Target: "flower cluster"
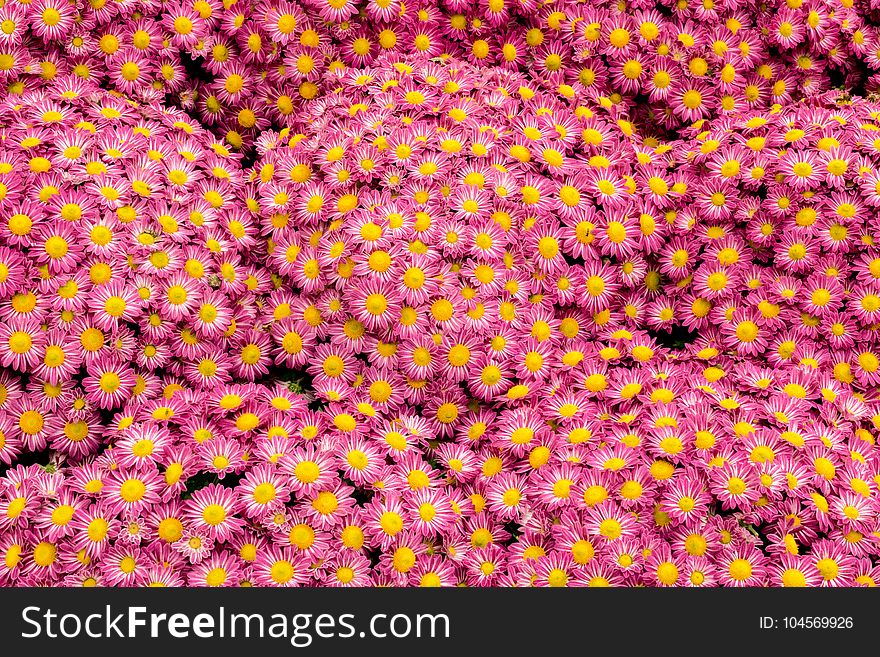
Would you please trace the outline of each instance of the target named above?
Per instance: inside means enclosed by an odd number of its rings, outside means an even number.
[[[686,139],[665,142],[639,136],[638,128],[619,114],[615,122],[601,111],[532,89],[518,74],[485,74],[469,67],[399,64],[375,75],[358,71],[341,82],[341,92],[324,102],[305,133],[264,134],[265,153],[255,166],[260,212],[269,234],[267,266],[291,286],[311,298],[321,315],[303,316],[310,336],[365,355],[372,364],[388,365],[387,341],[368,341],[369,334],[402,341],[400,370],[411,380],[464,381],[476,399],[495,400],[513,379],[541,396],[559,368],[579,365],[585,356],[566,356],[562,339],[587,349],[584,339],[614,334],[617,329],[696,333],[700,354],[729,352],[775,364],[787,362],[830,367],[842,382],[877,383],[880,264],[874,208],[880,205],[880,116],[876,105],[837,103],[830,97],[790,108],[695,123]],[[312,365],[316,388],[333,400],[344,398],[349,377]],[[473,368],[500,365],[499,375],[481,379]],[[472,343],[481,332],[490,339],[487,348]],[[287,364],[308,363],[297,351]]]
[[[395,0],[344,0],[262,1],[128,2],[42,0],[32,4],[13,0],[0,9],[0,78],[15,94],[67,73],[146,101],[165,101],[186,109],[236,147],[248,149],[266,127],[297,127],[300,108],[333,92],[336,76],[347,69],[373,66],[383,55],[416,54],[425,59],[461,58],[483,69],[496,68],[529,74],[543,86],[569,94],[584,93],[604,103],[617,105],[660,127],[676,130],[697,118],[762,109],[821,94],[834,85],[877,87],[880,45],[873,3],[789,0],[726,2],[538,2],[534,0],[423,0],[411,4]]]
[[[758,4],[603,4],[331,2],[74,4],[39,0],[0,7],[0,117],[0,584],[115,586],[873,586],[880,578],[880,396],[880,223],[880,105],[827,89],[866,81],[877,39],[868,8],[797,2]]]
[[[289,325],[289,365],[306,363],[318,398],[365,420],[418,410],[459,484],[468,466],[501,496],[500,517],[550,537],[570,503],[635,517],[668,541],[675,528],[690,529],[689,514],[662,500],[666,468],[684,481],[702,519],[732,515],[785,541],[807,507],[829,509],[860,497],[862,526],[827,516],[820,540],[834,534],[848,557],[876,554],[878,465],[873,434],[879,422],[874,391],[880,361],[874,316],[880,291],[880,252],[873,245],[878,226],[871,216],[880,160],[877,105],[836,103],[831,95],[791,107],[696,123],[685,139],[668,142],[643,137],[629,120],[535,89],[518,73],[393,60],[390,64],[348,75],[302,133],[264,141],[265,154],[255,165],[262,216],[272,220],[268,266],[312,305]],[[621,499],[620,487],[629,480],[638,499],[650,488],[647,507]],[[665,347],[667,333],[692,336],[684,352]],[[603,478],[599,470],[639,470],[644,478]],[[656,571],[627,582],[657,583]],[[278,195],[299,200],[282,207]],[[797,571],[813,583],[810,568]],[[802,552],[788,543],[791,558]]]

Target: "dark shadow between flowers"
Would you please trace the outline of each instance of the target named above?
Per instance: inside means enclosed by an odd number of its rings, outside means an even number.
[[[694,342],[697,338],[698,334],[689,330],[685,326],[677,325],[670,331],[660,331],[648,330],[647,333],[662,347],[675,351],[680,351],[686,348],[686,346]]]

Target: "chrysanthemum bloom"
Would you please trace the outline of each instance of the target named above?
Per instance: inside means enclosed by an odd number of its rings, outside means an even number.
[[[243,522],[235,513],[235,505],[232,491],[221,486],[215,484],[196,492],[186,506],[185,515],[194,528],[205,532],[207,536],[222,541],[228,540],[233,534],[243,526]]]
[[[102,483],[101,491],[105,493],[109,508],[119,512],[135,513],[147,509],[149,505],[157,502],[161,483],[159,476],[154,470],[134,471],[119,470],[112,473],[108,478],[106,483]]]
[[[309,578],[308,563],[303,557],[295,557],[291,548],[274,548],[268,548],[259,555],[254,565],[255,583],[262,586],[272,586],[281,587],[298,586],[304,583]]]

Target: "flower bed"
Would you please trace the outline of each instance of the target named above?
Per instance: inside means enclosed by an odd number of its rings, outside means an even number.
[[[455,586],[844,586],[873,584],[878,578],[878,483],[880,265],[875,208],[880,204],[880,105],[852,94],[873,85],[871,10],[812,5],[748,9],[589,8],[585,5],[401,5],[397,3],[139,5],[86,8],[42,0],[0,9],[0,69],[7,85],[0,109],[0,507],[0,584],[140,586]]]

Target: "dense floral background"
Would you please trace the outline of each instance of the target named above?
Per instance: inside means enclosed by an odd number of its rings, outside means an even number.
[[[154,1],[4,0],[0,19],[0,584],[12,586],[872,586],[880,580],[880,339],[880,102],[880,4],[858,0],[560,2],[461,0]]]

